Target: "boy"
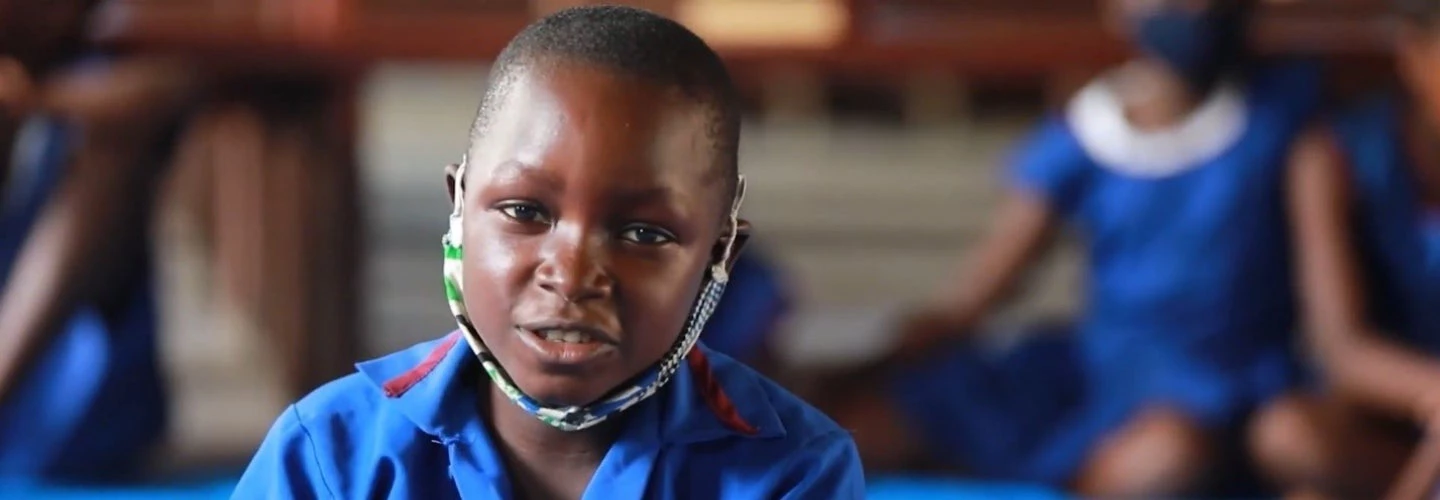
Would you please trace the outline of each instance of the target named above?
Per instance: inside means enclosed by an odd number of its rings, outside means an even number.
[[[883,369],[899,375],[835,402],[834,416],[854,432],[867,466],[898,469],[926,462],[984,477],[1073,488],[1088,496],[1169,497],[1205,488],[1229,434],[1242,424],[1250,408],[1288,387],[1290,310],[1280,179],[1288,144],[1316,97],[1313,71],[1296,66],[1256,67],[1245,57],[1245,35],[1252,5],[1247,0],[1171,1],[1106,1],[1111,27],[1132,38],[1141,56],[1093,81],[1023,144],[1012,166],[1012,190],[993,219],[992,232],[980,243],[956,291],[910,321],[898,352]],[[1061,221],[1076,225],[1086,241],[1088,265],[1086,308],[1073,334],[1028,339],[1014,351],[994,353],[965,341],[1040,253]],[[945,343],[966,344],[939,350]]]
[[[1383,493],[1426,428],[1433,431],[1440,418],[1440,261],[1440,102],[1440,0],[1394,0],[1401,19],[1394,47],[1403,88],[1398,92],[1370,97],[1309,131],[1296,145],[1289,172],[1290,211],[1296,243],[1307,332],[1330,392],[1298,395],[1275,402],[1257,419],[1251,437],[1255,455],[1274,480],[1294,492],[1350,498],[1377,498]]]
[[[393,355],[358,365],[359,372],[317,390],[284,412],[262,445],[234,494],[241,498],[337,497],[342,498],[862,498],[864,479],[849,435],[824,416],[742,365],[695,342],[719,298],[749,226],[736,217],[745,184],[737,175],[738,110],[733,89],[721,61],[701,40],[680,25],[645,11],[621,7],[580,7],[559,12],[530,25],[502,52],[478,115],[465,161],[446,172],[455,208],[445,243],[446,290],[461,331]]]

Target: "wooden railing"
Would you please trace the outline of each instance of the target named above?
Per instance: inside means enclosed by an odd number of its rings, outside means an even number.
[[[1106,63],[1124,55],[1124,46],[1103,28],[1095,0],[633,0],[666,11],[714,39],[721,53],[738,62],[788,62],[864,68],[900,68],[915,65],[948,65],[964,71],[1036,72],[1057,66]],[[113,0],[97,25],[96,37],[106,43],[149,50],[221,51],[232,54],[295,57],[321,56],[354,60],[433,58],[467,60],[489,60],[538,12],[576,0],[489,0]],[[1270,51],[1372,56],[1384,51],[1383,0],[1296,0],[1268,2],[1259,27],[1261,46]],[[777,36],[789,26],[817,33],[809,39]],[[748,25],[766,24],[765,34]],[[747,44],[746,33],[759,41]],[[782,14],[787,24],[775,24]]]

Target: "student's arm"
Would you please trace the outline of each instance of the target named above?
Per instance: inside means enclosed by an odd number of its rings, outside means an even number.
[[[784,473],[793,478],[782,490],[768,497],[792,500],[857,500],[865,498],[864,473],[857,450],[853,441],[846,432],[840,431],[819,438],[807,444],[797,458],[787,463]]]
[[[960,273],[945,286],[945,291],[917,314],[911,316],[901,328],[903,337],[894,358],[905,359],[931,352],[934,345],[962,336],[980,322],[987,313],[1010,296],[1028,268],[1048,245],[1060,218],[1077,211],[1084,196],[1089,171],[1093,168],[1064,120],[1053,116],[1021,143],[1008,167],[1008,193],[990,220],[988,232],[962,267]],[[882,366],[893,361],[881,361]]]
[[[279,499],[329,499],[338,498],[326,482],[316,450],[317,446],[294,406],[287,408],[270,430],[233,492],[232,498]]]
[[[1435,499],[1436,487],[1440,482],[1440,435],[1430,433],[1415,449],[1414,453],[1384,498],[1390,500],[1422,500]]]
[[[33,84],[27,71],[17,60],[0,55],[0,193],[6,192],[11,168],[9,164],[13,158],[13,149],[23,118],[29,111],[33,90]]]
[[[1394,414],[1410,418],[1428,418],[1432,409],[1425,401],[1440,389],[1440,362],[1383,339],[1366,324],[1358,258],[1351,242],[1353,229],[1350,217],[1352,203],[1349,179],[1331,136],[1327,131],[1315,130],[1306,134],[1297,144],[1289,170],[1290,212],[1298,256],[1300,294],[1310,341],[1336,390]]]
[[[969,331],[992,309],[1012,296],[1021,277],[1052,240],[1056,218],[1047,203],[1030,191],[1016,190],[1007,196],[992,219],[988,233],[969,257],[947,291],[920,313],[909,319],[900,351],[902,356],[926,352],[935,344]]]
[[[958,324],[968,327],[994,307],[1013,297],[1017,284],[1030,266],[1048,247],[1056,225],[1054,215],[1046,201],[1032,192],[1024,190],[1012,190],[1002,202],[991,221],[989,231],[967,260],[940,302],[951,311]]]
[[[145,250],[148,236],[145,231],[161,166],[152,160],[168,119],[176,116],[177,96],[183,95],[176,75],[141,66],[98,75],[83,75],[82,80],[46,96],[61,116],[73,117],[80,125],[83,139],[53,200],[45,207],[18,256],[14,269],[0,296],[0,400],[6,398],[20,376],[54,336],[78,303],[112,297],[120,283],[133,279],[134,263]]]

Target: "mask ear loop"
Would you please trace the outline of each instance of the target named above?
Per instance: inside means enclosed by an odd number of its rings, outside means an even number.
[[[729,283],[728,267],[738,236],[738,216],[746,194],[746,181],[744,175],[737,175],[736,192],[729,215],[729,231],[721,257],[718,261],[712,264],[711,273],[712,279],[721,284]]]
[[[465,173],[468,166],[468,154],[462,156],[460,164],[458,165],[454,180],[455,184],[453,203],[454,210],[452,212],[452,216],[460,216],[463,198]]]
[[[453,245],[459,246],[461,241],[461,235],[462,227],[461,220],[463,216],[464,186],[464,181],[468,163],[468,155],[462,155],[462,158],[455,174],[454,184],[454,193],[452,201],[452,212],[450,215],[450,222],[449,233]]]
[[[477,354],[485,350],[473,326],[470,322],[463,301],[463,249],[464,181],[468,164],[468,155],[463,155],[455,174],[452,204],[453,208],[448,220],[448,229],[443,238],[444,253],[444,279],[447,300],[452,313],[464,333],[464,337]]]

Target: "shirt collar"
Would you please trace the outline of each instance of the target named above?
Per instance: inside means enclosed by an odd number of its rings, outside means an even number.
[[[628,411],[636,413],[627,425],[655,425],[657,418],[660,438],[665,443],[686,444],[736,437],[764,439],[782,437],[786,432],[759,375],[733,360],[710,351],[703,344],[697,346],[670,382],[659,393]],[[473,384],[485,381],[479,370],[479,362],[457,330],[442,338],[423,343],[390,355],[357,364],[357,369],[369,379],[385,398],[385,403],[407,417],[423,432],[447,441],[456,439],[473,440],[483,436],[483,426],[476,417]]]

